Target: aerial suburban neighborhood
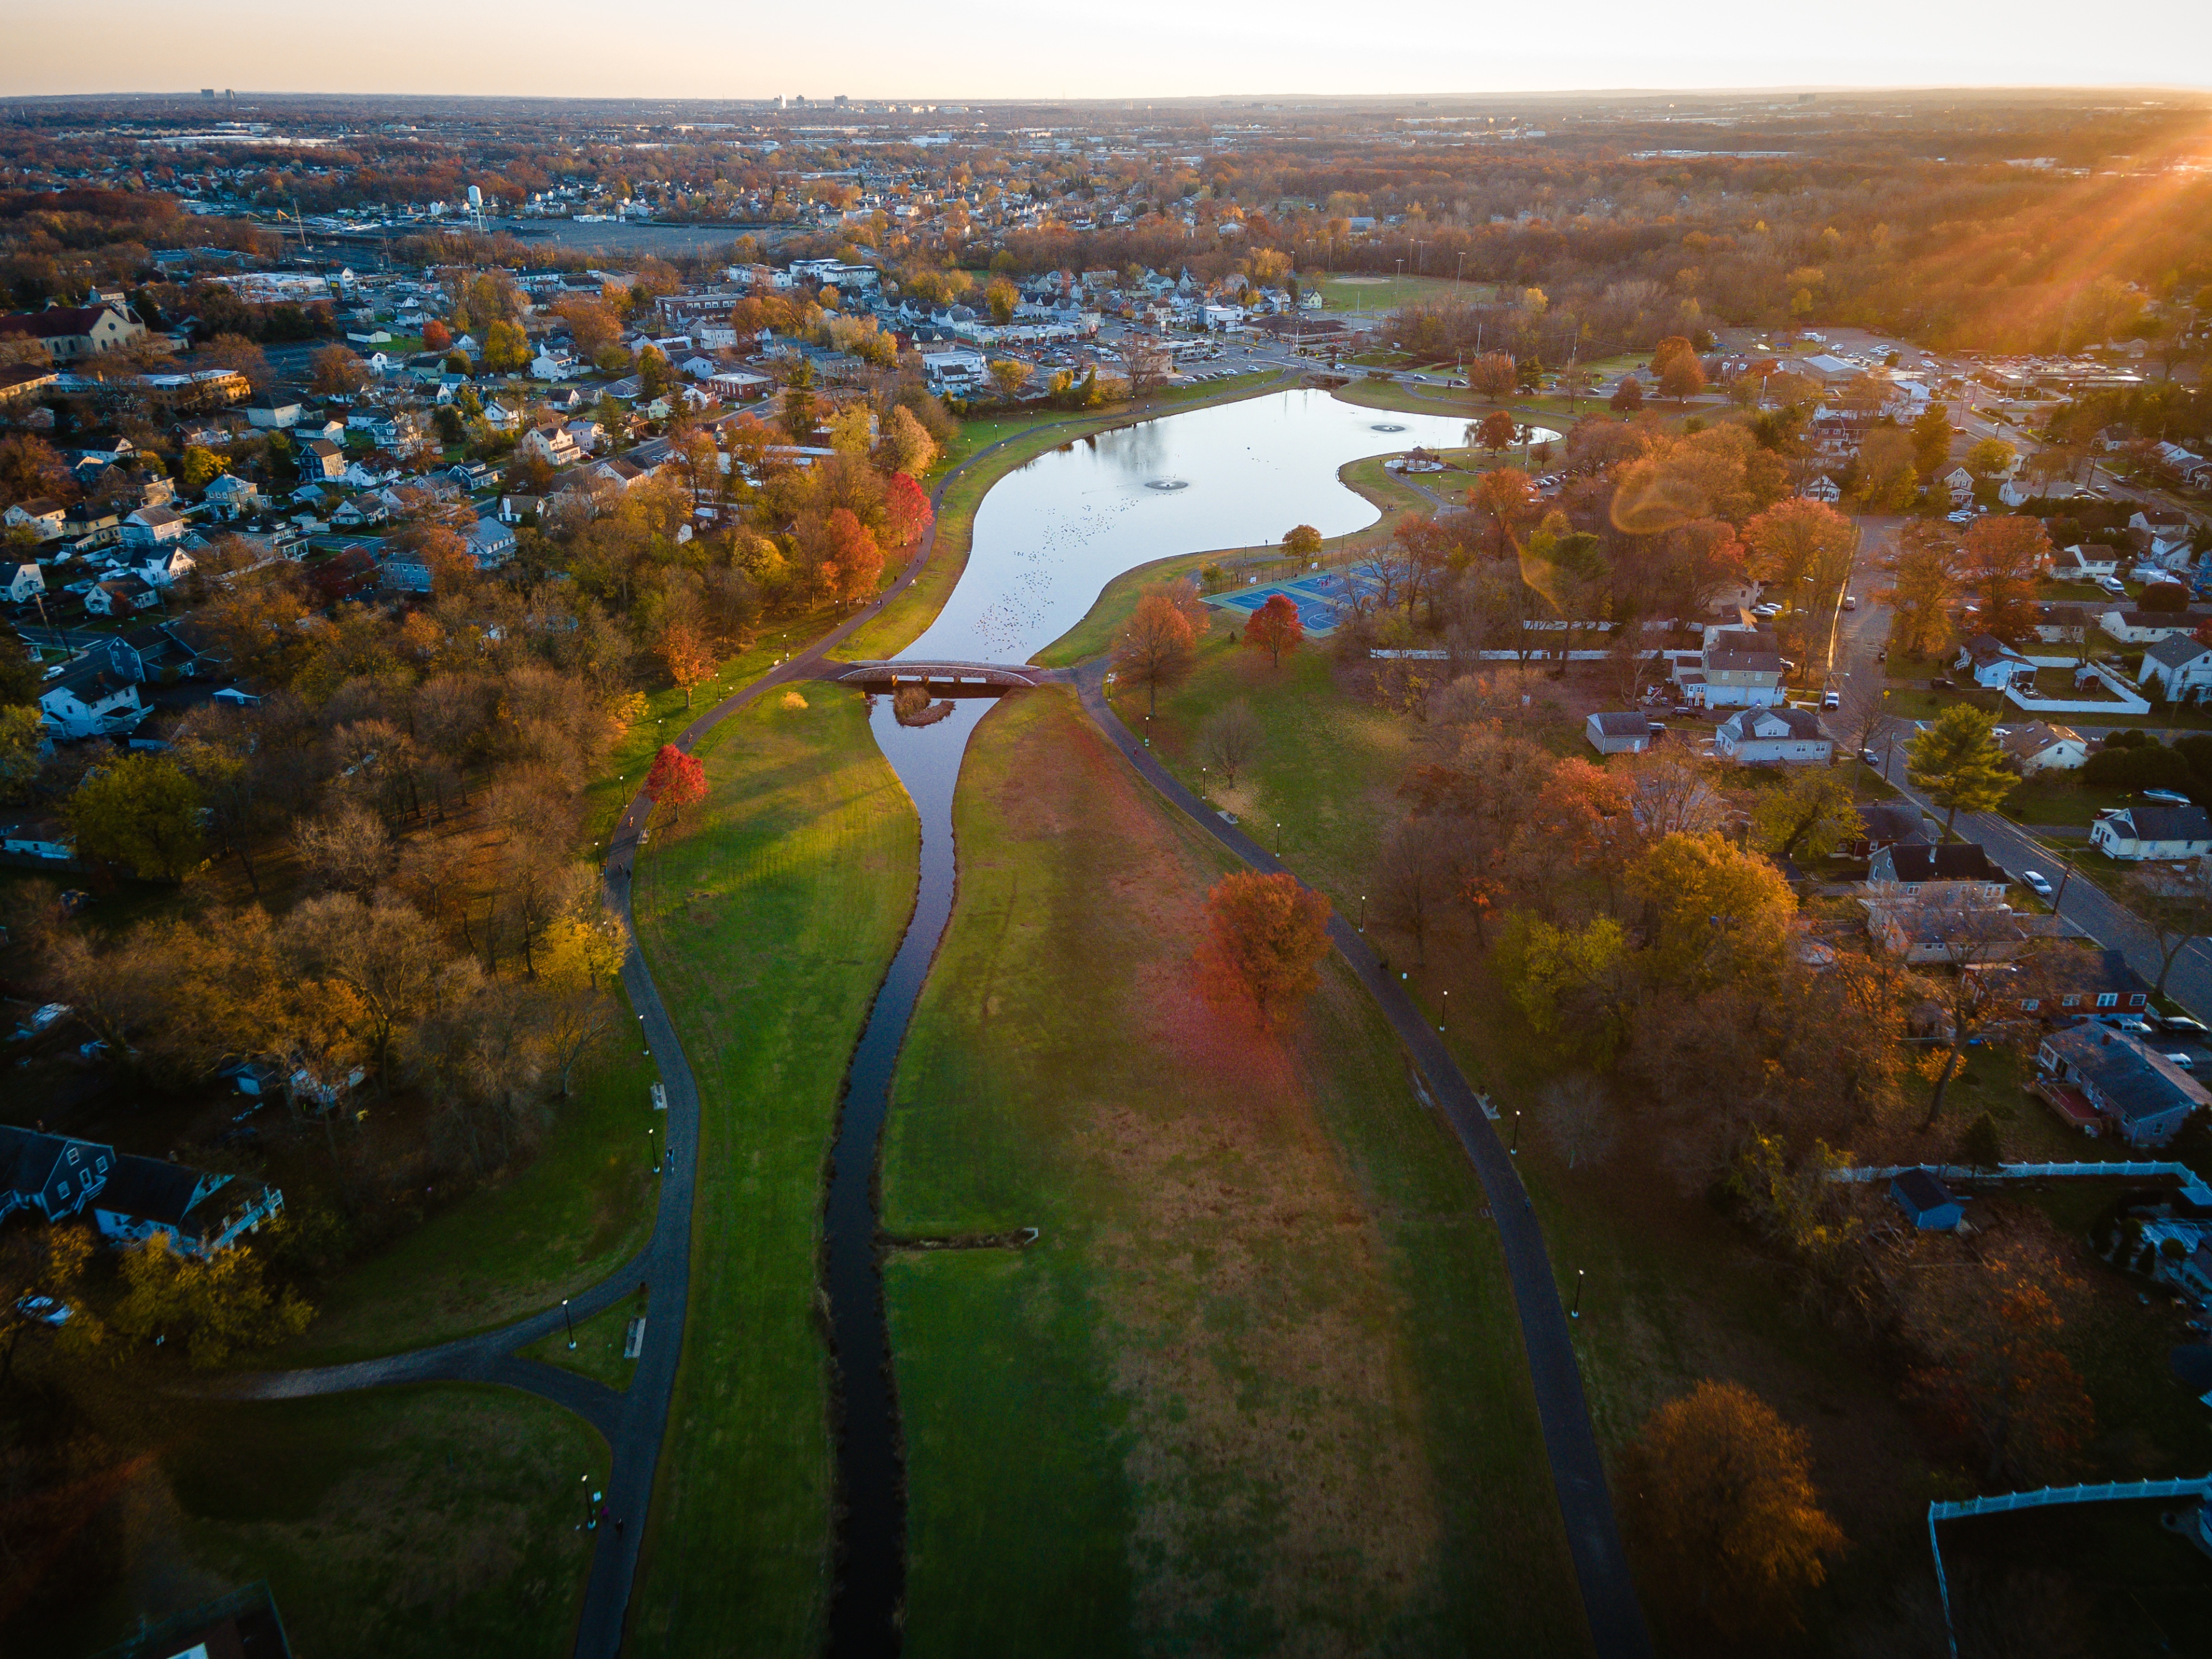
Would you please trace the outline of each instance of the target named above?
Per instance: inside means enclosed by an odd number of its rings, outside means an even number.
[[[674,63],[611,59],[602,94],[399,93],[102,92],[36,67],[0,81],[0,1652],[67,1656],[1360,1654],[2143,1655],[2206,1652],[2212,1595],[2212,95],[2201,89],[1781,90],[1127,96],[708,96]],[[319,78],[295,40],[202,77]]]

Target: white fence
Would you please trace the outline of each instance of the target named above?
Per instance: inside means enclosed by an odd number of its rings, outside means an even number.
[[[2031,655],[2027,659],[2038,666],[2084,667],[2113,694],[2109,699],[2049,698],[2022,693],[2009,684],[2003,694],[2007,701],[2030,713],[2039,714],[2103,714],[2125,715],[2142,715],[2150,713],[2151,704],[2136,688],[2100,663],[2081,663],[2071,656]]]
[[[2126,1180],[2175,1179],[2181,1184],[2185,1196],[2193,1203],[2212,1207],[2212,1188],[2191,1167],[2174,1162],[2111,1161],[2039,1164],[2013,1163],[1991,1167],[1954,1164],[1927,1164],[1850,1168],[1831,1172],[1829,1179],[1856,1183],[1889,1180],[1914,1169],[1923,1170],[1945,1181],[2027,1180],[2089,1176]]]

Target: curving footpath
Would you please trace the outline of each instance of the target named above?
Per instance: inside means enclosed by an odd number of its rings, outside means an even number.
[[[1648,1659],[1653,1650],[1619,1533],[1601,1455],[1589,1419],[1571,1335],[1540,1226],[1524,1185],[1473,1090],[1437,1031],[1398,981],[1390,981],[1360,933],[1339,914],[1328,924],[1333,944],[1382,1010],[1412,1055],[1475,1167],[1498,1226],[1521,1325],[1546,1446],[1594,1649],[1601,1659]],[[1183,787],[1124,725],[1104,694],[1105,660],[1099,658],[1080,666],[1073,675],[1084,710],[1157,791],[1244,863],[1264,872],[1288,873],[1283,863]]]

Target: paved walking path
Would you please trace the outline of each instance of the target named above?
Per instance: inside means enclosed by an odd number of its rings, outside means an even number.
[[[1406,1044],[1475,1166],[1498,1227],[1523,1334],[1545,1443],[1595,1650],[1601,1659],[1648,1659],[1652,1647],[1620,1537],[1601,1453],[1590,1423],[1566,1316],[1537,1219],[1516,1169],[1440,1035],[1398,981],[1390,980],[1360,933],[1340,914],[1329,924],[1332,941]],[[1268,872],[1285,871],[1285,865],[1176,780],[1122,722],[1104,694],[1105,661],[1100,658],[1077,668],[1073,676],[1085,711],[1158,791],[1246,864]]]

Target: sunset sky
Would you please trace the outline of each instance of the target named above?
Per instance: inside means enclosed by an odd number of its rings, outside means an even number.
[[[2212,37],[2202,0],[2113,0],[2090,11],[2055,0],[2019,0],[2001,10],[1959,0],[1870,0],[1845,12],[1717,0],[1691,10],[1632,0],[1584,0],[1571,8],[1357,7],[1285,0],[1255,10],[1135,0],[1103,11],[973,0],[936,9],[862,0],[826,9],[654,0],[617,7],[554,0],[523,9],[398,0],[368,9],[302,8],[286,0],[222,0],[188,12],[139,0],[110,0],[90,28],[83,8],[58,0],[20,0],[9,8],[9,52],[0,62],[0,93],[19,94],[234,87],[241,90],[696,97],[1136,98],[1213,94],[1443,93],[1649,87],[1923,85],[2212,85]]]

